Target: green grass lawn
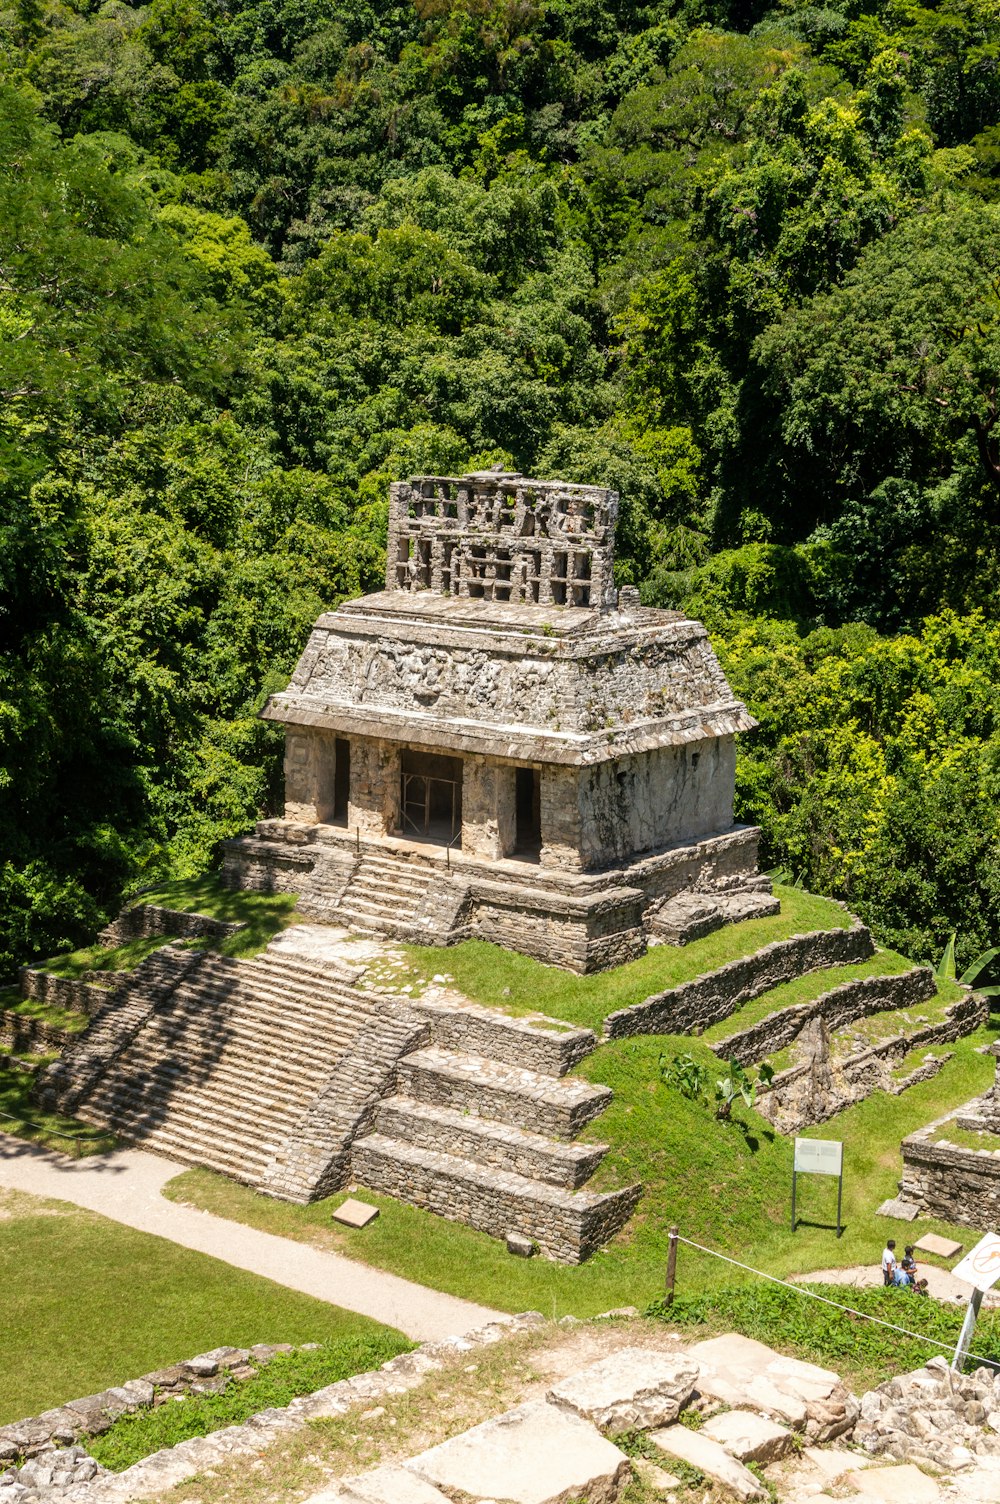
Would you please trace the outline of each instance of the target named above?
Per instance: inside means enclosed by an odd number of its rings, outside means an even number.
[[[285,893],[274,894],[226,889],[217,874],[197,879],[174,881],[139,896],[135,901],[207,915],[222,921],[237,922],[246,926],[245,930],[211,945],[212,949],[224,955],[238,958],[256,954],[265,947],[276,934],[296,920],[297,895]]]
[[[624,1303],[643,1307],[662,1291],[669,1227],[675,1221],[689,1238],[778,1275],[877,1261],[888,1224],[873,1217],[879,1202],[895,1194],[901,1167],[899,1144],[905,1135],[983,1090],[993,1077],[993,1061],[972,1048],[997,1034],[993,1027],[956,1044],[954,1056],[934,1079],[914,1087],[898,1098],[879,1093],[810,1132],[815,1136],[845,1140],[844,1235],[838,1242],[831,1225],[835,1208],[835,1182],[815,1177],[799,1187],[802,1224],[793,1236],[789,1227],[792,1144],[752,1112],[741,1111],[744,1128],[717,1122],[710,1110],[659,1084],[659,1056],[687,1050],[717,1073],[718,1063],[705,1044],[686,1036],[642,1038],[603,1045],[582,1063],[579,1073],[613,1088],[615,1101],[584,1135],[613,1145],[592,1186],[612,1187],[641,1180],[647,1189],[636,1213],[620,1237],[578,1268],[511,1258],[497,1240],[390,1199],[364,1192],[382,1210],[380,1218],[362,1231],[333,1226],[329,1218],[341,1195],[304,1207],[271,1200],[204,1170],[189,1170],[170,1183],[165,1194],[267,1230],[333,1249],[437,1288],[511,1311],[535,1308],[547,1315],[589,1315]],[[694,1292],[734,1279],[731,1267],[685,1248],[680,1259],[681,1288]],[[969,1243],[970,1234],[927,1218],[913,1225],[914,1237],[932,1229]]]
[[[3,1291],[3,1319],[0,1323],[0,1423],[16,1420],[219,1345],[249,1346],[256,1342],[337,1343],[377,1339],[381,1361],[412,1344],[393,1330],[166,1241],[56,1202],[0,1191],[0,1287]]]
[[[80,1158],[109,1151],[117,1146],[113,1135],[82,1123],[76,1119],[41,1109],[29,1097],[34,1078],[30,1073],[12,1066],[0,1066],[0,1132],[22,1138],[46,1148],[54,1149],[73,1158]],[[30,1057],[41,1061],[47,1057]]]
[[[801,890],[775,886],[782,905],[780,914],[727,927],[683,947],[655,946],[643,956],[611,971],[582,976],[542,963],[482,941],[468,941],[445,951],[434,947],[405,947],[412,967],[412,980],[447,972],[456,988],[474,1001],[518,1015],[537,1010],[578,1025],[599,1029],[608,1013],[639,1003],[647,997],[752,953],[768,943],[810,931],[848,927],[852,919],[839,905]],[[400,973],[397,985],[410,979]]]
[[[297,896],[293,894],[269,894],[229,890],[223,887],[217,875],[192,880],[171,882],[137,897],[135,903],[147,903],[189,912],[197,912],[220,920],[242,923],[245,929],[216,942],[198,941],[198,945],[234,958],[251,956],[264,949],[274,936],[296,920],[295,911]],[[97,944],[37,962],[37,967],[61,977],[75,978],[90,970],[131,971],[150,954],[169,941],[169,935],[129,941],[111,949]]]

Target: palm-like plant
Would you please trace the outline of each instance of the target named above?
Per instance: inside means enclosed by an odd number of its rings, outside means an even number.
[[[957,932],[953,931],[949,938],[935,971],[935,976],[940,980],[956,980],[964,985],[974,986],[976,979],[993,961],[1000,953],[1000,946],[987,949],[975,958],[960,976],[956,976],[956,966],[955,953]],[[988,996],[1000,996],[1000,984],[974,988],[980,994]]]

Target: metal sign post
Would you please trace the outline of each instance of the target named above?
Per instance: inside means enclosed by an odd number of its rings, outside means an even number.
[[[951,1365],[954,1370],[960,1369],[971,1346],[973,1334],[984,1294],[1000,1277],[1000,1236],[989,1232],[980,1241],[952,1270],[952,1275],[974,1286]]]
[[[794,1146],[791,1217],[791,1229],[794,1234],[797,1226],[796,1206],[797,1176],[802,1173],[836,1176],[838,1180],[837,1215],[837,1238],[842,1234],[843,1146],[843,1142],[796,1138]]]

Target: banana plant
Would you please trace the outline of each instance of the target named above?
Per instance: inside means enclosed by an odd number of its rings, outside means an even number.
[[[955,956],[957,932],[952,931],[934,973],[939,980],[952,980],[973,987],[977,978],[994,960],[1000,953],[1000,946],[987,949],[975,958],[960,976],[956,976],[956,961]],[[1000,985],[974,988],[978,993],[988,996],[1000,996]]]
[[[749,1109],[754,1106],[759,1088],[765,1088],[769,1086],[773,1077],[773,1068],[767,1064],[761,1064],[755,1074],[747,1070],[735,1059],[729,1059],[727,1075],[717,1080],[715,1094],[717,1119],[725,1120],[730,1118],[733,1106],[739,1097]]]

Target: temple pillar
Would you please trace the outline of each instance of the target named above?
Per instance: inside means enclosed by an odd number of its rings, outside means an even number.
[[[350,786],[347,823],[350,830],[358,832],[362,838],[379,839],[399,827],[400,769],[400,750],[397,744],[359,737],[351,740]]]

